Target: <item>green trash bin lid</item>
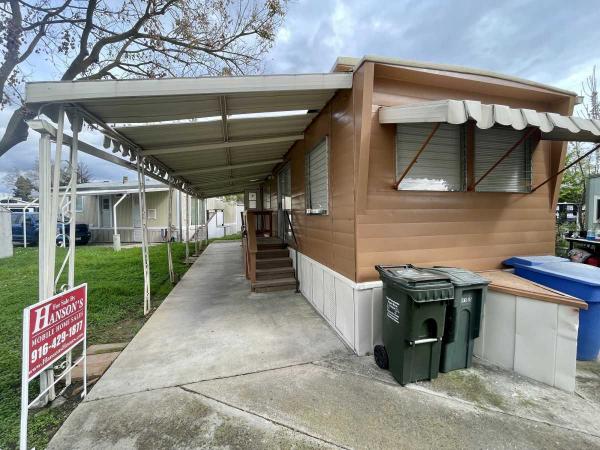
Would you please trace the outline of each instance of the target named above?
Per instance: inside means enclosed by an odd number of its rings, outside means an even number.
[[[432,270],[437,272],[443,274],[447,275],[451,280],[454,286],[461,287],[481,285],[487,285],[491,282],[480,275],[465,269],[449,267],[434,267]]]
[[[450,276],[428,269],[418,268],[411,265],[391,266],[384,266],[378,265],[375,266],[384,282],[390,283],[395,285],[406,292],[415,302],[422,302],[452,300],[454,297],[454,288],[452,284]]]

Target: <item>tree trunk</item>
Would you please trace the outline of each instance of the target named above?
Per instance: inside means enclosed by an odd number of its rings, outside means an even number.
[[[27,140],[28,136],[28,126],[25,121],[33,118],[35,114],[24,107],[21,107],[14,111],[7,125],[6,130],[0,141],[0,156],[1,156],[16,145]]]

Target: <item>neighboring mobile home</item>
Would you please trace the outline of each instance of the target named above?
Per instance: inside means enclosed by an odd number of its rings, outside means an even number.
[[[77,189],[78,193],[76,209],[78,223],[87,223],[91,231],[91,243],[112,243],[116,225],[117,232],[120,236],[121,242],[126,243],[141,242],[142,237],[137,183],[129,182],[125,176],[122,182],[95,182],[78,184]],[[148,232],[149,242],[165,242],[168,223],[168,186],[163,183],[146,183],[146,196],[148,220]],[[179,195],[175,194],[173,199],[172,218],[172,234],[177,241],[185,238],[184,229],[187,211],[184,194]],[[190,198],[190,237],[194,232],[198,217],[196,200]]]
[[[141,242],[141,233],[138,188],[137,183],[129,182],[126,176],[122,182],[96,182],[79,184],[77,202],[77,222],[88,224],[92,236],[91,243],[112,243],[116,216],[116,226],[122,242]],[[185,228],[187,221],[187,213],[189,209],[190,239],[195,239],[194,234],[199,223],[199,239],[203,239],[207,236],[202,225],[208,221],[209,239],[239,232],[241,227],[240,208],[235,201],[227,201],[217,198],[211,198],[206,201],[207,215],[203,203],[190,196],[188,205],[186,201],[187,194],[175,192],[173,197],[172,216],[172,235],[175,240],[185,240]],[[146,193],[149,242],[165,242],[168,225],[168,186],[162,183],[146,182]]]

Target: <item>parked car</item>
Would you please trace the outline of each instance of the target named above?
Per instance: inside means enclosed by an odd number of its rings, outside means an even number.
[[[28,212],[24,214],[21,212],[11,212],[12,232],[12,241],[13,245],[24,245],[24,234],[26,237],[26,241],[27,245],[37,245],[39,238],[39,217],[38,213]],[[25,227],[23,222],[25,218]]]
[[[36,212],[27,212],[24,214],[21,212],[12,212],[11,216],[12,226],[12,239],[13,245],[24,245],[24,234],[26,238],[27,245],[37,245],[39,241],[39,214]],[[90,241],[91,233],[87,224],[80,223],[76,225],[76,243],[85,245]],[[61,245],[64,238],[65,244],[69,243],[70,224],[64,224],[64,237],[63,234],[63,224],[58,222],[56,232],[56,244]],[[25,217],[25,226],[22,222]]]
[[[89,230],[88,224],[81,223],[77,223],[75,231],[76,241],[77,244],[84,245],[88,244],[91,238],[91,233]],[[57,245],[61,245],[63,238],[63,232],[62,223],[57,223]],[[64,229],[64,233],[65,245],[69,245],[70,225],[65,223]]]

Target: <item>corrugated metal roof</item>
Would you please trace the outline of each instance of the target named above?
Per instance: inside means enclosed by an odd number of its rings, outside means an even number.
[[[442,122],[453,124],[462,124],[472,119],[479,129],[488,129],[497,124],[511,127],[518,130],[522,130],[528,127],[540,128],[541,138],[546,140],[600,142],[600,121],[581,118],[574,116],[563,116],[555,113],[541,112],[529,109],[517,108],[497,104],[487,105],[477,101],[467,100],[446,100],[424,102],[379,108],[379,123],[399,123]]]
[[[27,83],[26,96],[29,107],[34,109],[47,104],[45,112],[52,112],[53,104],[66,103],[80,109],[88,122],[98,124],[105,129],[111,140],[106,143],[125,156],[135,151],[166,167],[169,175],[177,178],[200,193],[229,191],[238,193],[241,188],[264,178],[283,157],[296,140],[302,139],[304,130],[337,90],[352,88],[352,74],[329,73],[325,74],[251,76],[243,77],[209,77],[193,79],[124,80]],[[109,124],[143,124],[132,126],[119,126],[109,130]],[[298,111],[309,111],[302,114],[290,114]]]

